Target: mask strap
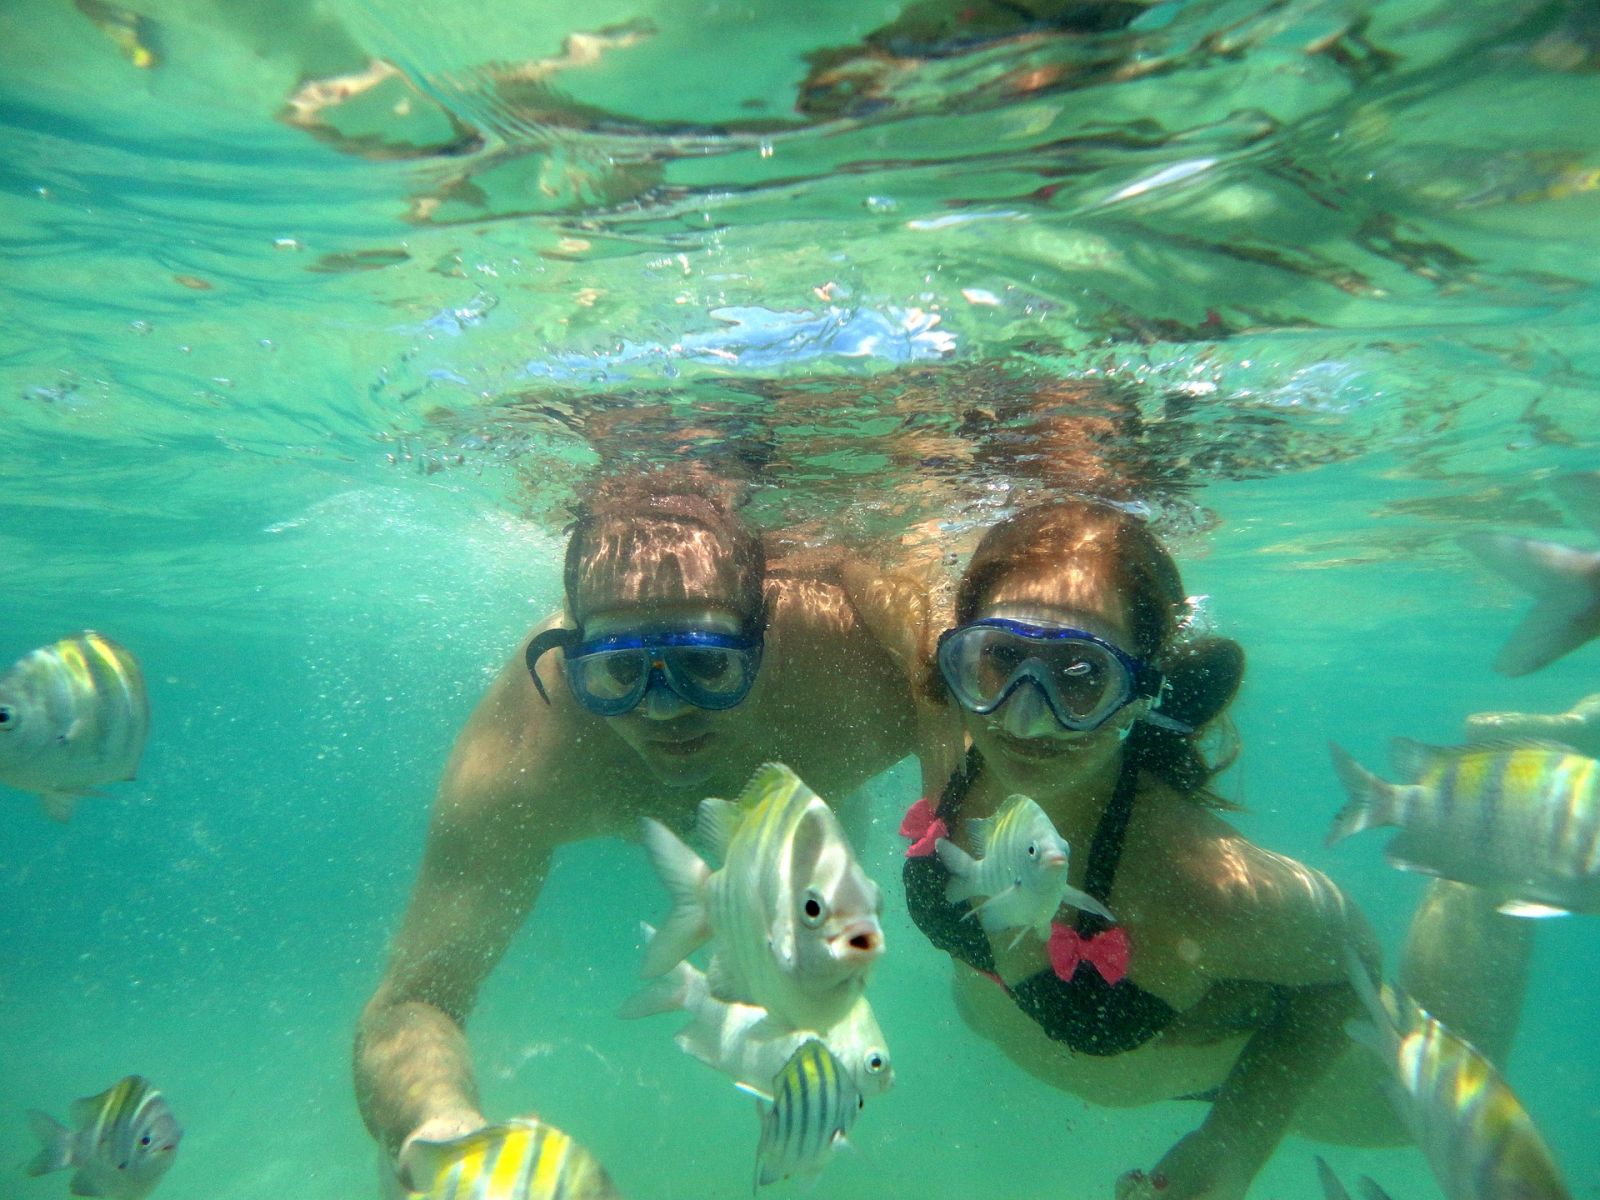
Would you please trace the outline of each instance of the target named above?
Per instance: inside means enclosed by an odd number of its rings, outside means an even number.
[[[537,691],[547,705],[552,703],[537,673],[537,662],[546,653],[559,647],[564,651],[579,642],[581,638],[581,631],[557,627],[544,631],[530,640],[525,651],[525,662]]]
[[[1141,716],[1140,720],[1159,728],[1183,735],[1195,733],[1195,726],[1158,712],[1159,706],[1171,689],[1170,681],[1163,677],[1150,709]]]

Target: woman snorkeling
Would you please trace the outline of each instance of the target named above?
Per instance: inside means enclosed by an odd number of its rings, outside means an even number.
[[[928,665],[930,693],[955,701],[964,731],[965,757],[938,797],[917,802],[900,830],[911,842],[903,870],[911,914],[933,943],[956,958],[955,998],[965,1019],[1031,1073],[1098,1104],[1129,1105],[1186,1097],[1210,1101],[1207,1116],[1148,1172],[1131,1171],[1118,1182],[1118,1195],[1159,1194],[1165,1200],[1240,1198],[1294,1120],[1301,1102],[1348,1046],[1342,1026],[1358,1005],[1344,975],[1347,945],[1374,959],[1377,947],[1360,914],[1323,874],[1252,844],[1220,817],[1204,737],[1223,714],[1242,680],[1244,653],[1226,638],[1181,639],[1187,605],[1178,569],[1143,522],[1112,506],[1073,500],[1030,509],[997,524],[983,537],[958,585],[954,627],[943,632]],[[1003,916],[1006,905],[1023,903],[1025,858],[1049,857],[1047,839],[1008,836],[1019,794],[1034,801],[1072,850],[1058,892],[1078,899],[1020,929]],[[971,857],[1017,856],[1014,887],[974,891]]]

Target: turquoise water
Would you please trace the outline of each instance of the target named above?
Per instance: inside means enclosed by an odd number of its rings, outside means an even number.
[[[1595,467],[1600,110],[1600,25],[1578,3],[1172,3],[1095,34],[971,18],[957,35],[937,5],[743,3],[449,4],[148,1],[130,42],[103,8],[8,0],[0,20],[0,559],[6,566],[0,661],[86,626],[135,648],[149,677],[156,722],[141,777],[58,828],[12,792],[0,852],[0,1197],[62,1196],[65,1178],[25,1179],[26,1107],[56,1111],[133,1070],[157,1080],[188,1130],[162,1199],[371,1196],[374,1162],[348,1083],[349,1036],[409,887],[436,778],[454,733],[524,630],[558,602],[564,506],[594,464],[698,456],[754,471],[757,515],[806,539],[888,539],[927,520],[970,531],[1021,500],[1107,480],[1146,499],[1217,628],[1247,646],[1251,672],[1236,710],[1245,752],[1223,784],[1250,836],[1331,873],[1375,920],[1392,964],[1420,882],[1383,866],[1378,838],[1321,847],[1340,794],[1324,746],[1331,737],[1375,765],[1393,734],[1449,743],[1476,710],[1558,711],[1597,688],[1595,645],[1516,682],[1487,669],[1526,600],[1459,551],[1456,534],[1497,526],[1587,544],[1543,487],[1552,475]],[[671,1045],[671,1021],[622,1024],[611,1013],[634,985],[637,919],[659,912],[661,891],[635,848],[593,843],[565,851],[529,925],[487,987],[471,1029],[487,1112],[539,1111],[596,1150],[630,1198],[746,1195],[754,1141],[749,1103]],[[898,905],[897,818],[917,781],[905,763],[870,786],[879,820],[861,855],[888,890],[890,951],[872,989],[899,1078],[816,1195],[1108,1196],[1117,1172],[1151,1163],[1201,1115],[1193,1104],[1100,1110],[1038,1084],[966,1031],[950,1003],[947,968]],[[1600,957],[1590,919],[1541,923],[1524,1022],[1508,1072],[1582,1199],[1600,1187],[1591,1003]],[[1313,1152],[1410,1200],[1438,1193],[1417,1152],[1332,1150],[1289,1138],[1251,1195],[1317,1196]],[[402,73],[309,119],[288,103],[305,81],[358,73],[375,57]],[[1108,381],[1117,404],[1087,477],[1059,452],[1063,431],[1106,416]]]

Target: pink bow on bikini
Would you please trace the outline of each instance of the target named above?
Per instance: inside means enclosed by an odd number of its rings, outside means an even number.
[[[906,857],[925,857],[933,854],[937,840],[948,837],[949,831],[944,821],[936,815],[934,808],[928,798],[922,798],[910,807],[903,818],[899,828],[900,835],[914,840],[906,851]]]
[[[1090,963],[1108,984],[1115,985],[1126,976],[1130,958],[1130,942],[1124,929],[1116,926],[1085,938],[1071,927],[1058,922],[1052,922],[1050,935],[1046,945],[1048,956],[1055,974],[1064,981],[1071,981],[1081,961]]]

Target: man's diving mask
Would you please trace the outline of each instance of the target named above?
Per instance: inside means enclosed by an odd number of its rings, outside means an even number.
[[[1063,729],[1086,732],[1098,729],[1129,704],[1144,698],[1152,702],[1142,720],[1177,732],[1193,732],[1189,726],[1155,712],[1165,686],[1162,672],[1096,635],[1078,629],[1037,625],[998,617],[980,620],[942,633],[936,654],[941,674],[957,701],[970,712],[981,715],[993,713],[1025,682],[1034,685]]]
[[[583,640],[580,631],[556,628],[545,631],[528,642],[526,662],[540,696],[550,702],[536,669],[538,658],[558,646],[562,650],[566,678],[574,698],[587,710],[599,716],[617,716],[634,709],[657,684],[690,704],[706,710],[725,710],[744,701],[756,679],[763,648],[762,638],[708,631],[685,631],[617,634]]]

